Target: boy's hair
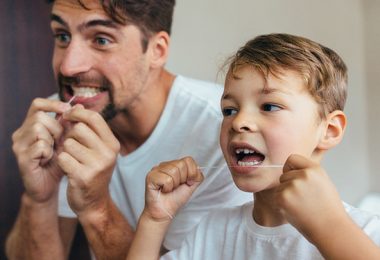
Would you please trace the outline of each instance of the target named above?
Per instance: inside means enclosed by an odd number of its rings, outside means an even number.
[[[269,34],[259,36],[249,41],[242,47],[238,51],[229,61],[229,68],[227,74],[227,78],[235,75],[235,72],[240,68],[247,65],[252,66],[263,74],[265,78],[270,74],[276,76],[280,76],[283,70],[291,70],[299,73],[304,79],[310,93],[321,106],[320,115],[323,119],[329,113],[335,110],[342,110],[343,112],[347,94],[347,68],[343,60],[332,50],[322,45],[303,37],[286,34]]]
[[[98,0],[107,14],[115,21],[121,24],[132,24],[138,27],[141,31],[143,35],[142,43],[144,51],[145,51],[150,37],[155,33],[162,31],[166,32],[170,35],[175,2],[175,0]],[[80,5],[87,9],[82,0],[77,0]],[[52,3],[56,0],[47,0],[48,3]]]

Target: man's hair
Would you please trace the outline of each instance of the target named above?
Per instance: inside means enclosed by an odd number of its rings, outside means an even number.
[[[247,65],[252,66],[263,74],[266,79],[269,74],[276,76],[280,76],[284,70],[291,70],[297,72],[304,80],[309,92],[321,106],[320,114],[323,119],[329,112],[336,110],[344,110],[347,94],[347,68],[344,62],[336,52],[322,45],[303,37],[286,34],[269,34],[259,36],[249,41],[242,47],[238,51],[229,61],[229,67],[227,77],[235,76],[235,72],[240,68]]]
[[[104,10],[110,17],[112,19],[118,23],[123,24],[132,24],[138,27],[141,31],[143,35],[143,49],[146,49],[149,39],[153,34],[161,31],[165,31],[170,35],[175,2],[175,0],[98,0]],[[84,8],[87,9],[82,0],[77,0],[80,5]],[[56,0],[47,0],[48,3],[52,3]]]

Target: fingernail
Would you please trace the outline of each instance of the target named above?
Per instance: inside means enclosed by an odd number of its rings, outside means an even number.
[[[71,107],[71,105],[66,103],[62,103],[64,104],[60,104],[60,109],[63,111],[61,112],[65,112],[68,111]]]

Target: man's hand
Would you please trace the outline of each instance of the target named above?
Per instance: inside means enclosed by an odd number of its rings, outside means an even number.
[[[192,194],[203,180],[203,175],[194,160],[190,157],[184,157],[186,158],[162,163],[151,170],[147,176],[146,181],[146,189],[144,214],[156,221],[161,221],[170,220],[170,218],[174,217],[179,208],[183,206],[189,199]]]
[[[321,234],[325,231],[330,232],[330,228],[333,223],[339,222],[343,219],[347,219],[347,215],[342,204],[341,200],[335,187],[328,176],[319,164],[299,155],[291,155],[286,162],[284,166],[284,172],[280,179],[280,184],[276,191],[276,202],[278,207],[288,221],[294,226],[308,239],[312,242]]]
[[[119,150],[120,150],[120,144],[104,120],[99,113],[86,109],[81,105],[75,105],[73,108],[65,112],[62,116],[62,120],[71,122],[71,127],[66,129],[63,143],[58,156],[58,164],[66,174],[68,178],[68,189],[67,191],[68,201],[72,209],[80,218],[85,215],[94,212],[102,211],[110,201],[110,197],[108,188]]]
[[[55,159],[56,155],[54,149],[54,145],[61,136],[63,131],[62,125],[54,118],[48,115],[47,112],[53,112],[60,114],[70,108],[69,105],[60,101],[37,98],[32,103],[25,119],[21,127],[15,131],[12,137],[13,143],[13,150],[17,159],[18,165],[25,188],[26,195],[35,202],[45,202],[52,198],[57,193],[59,183],[63,173],[58,166]]]

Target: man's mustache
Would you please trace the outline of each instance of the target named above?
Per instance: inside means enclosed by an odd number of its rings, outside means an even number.
[[[81,75],[73,77],[68,77],[61,74],[58,74],[58,82],[60,86],[76,84],[76,85],[81,84],[99,85],[104,90],[110,89],[111,84],[109,80],[108,80],[104,77],[92,77]]]

